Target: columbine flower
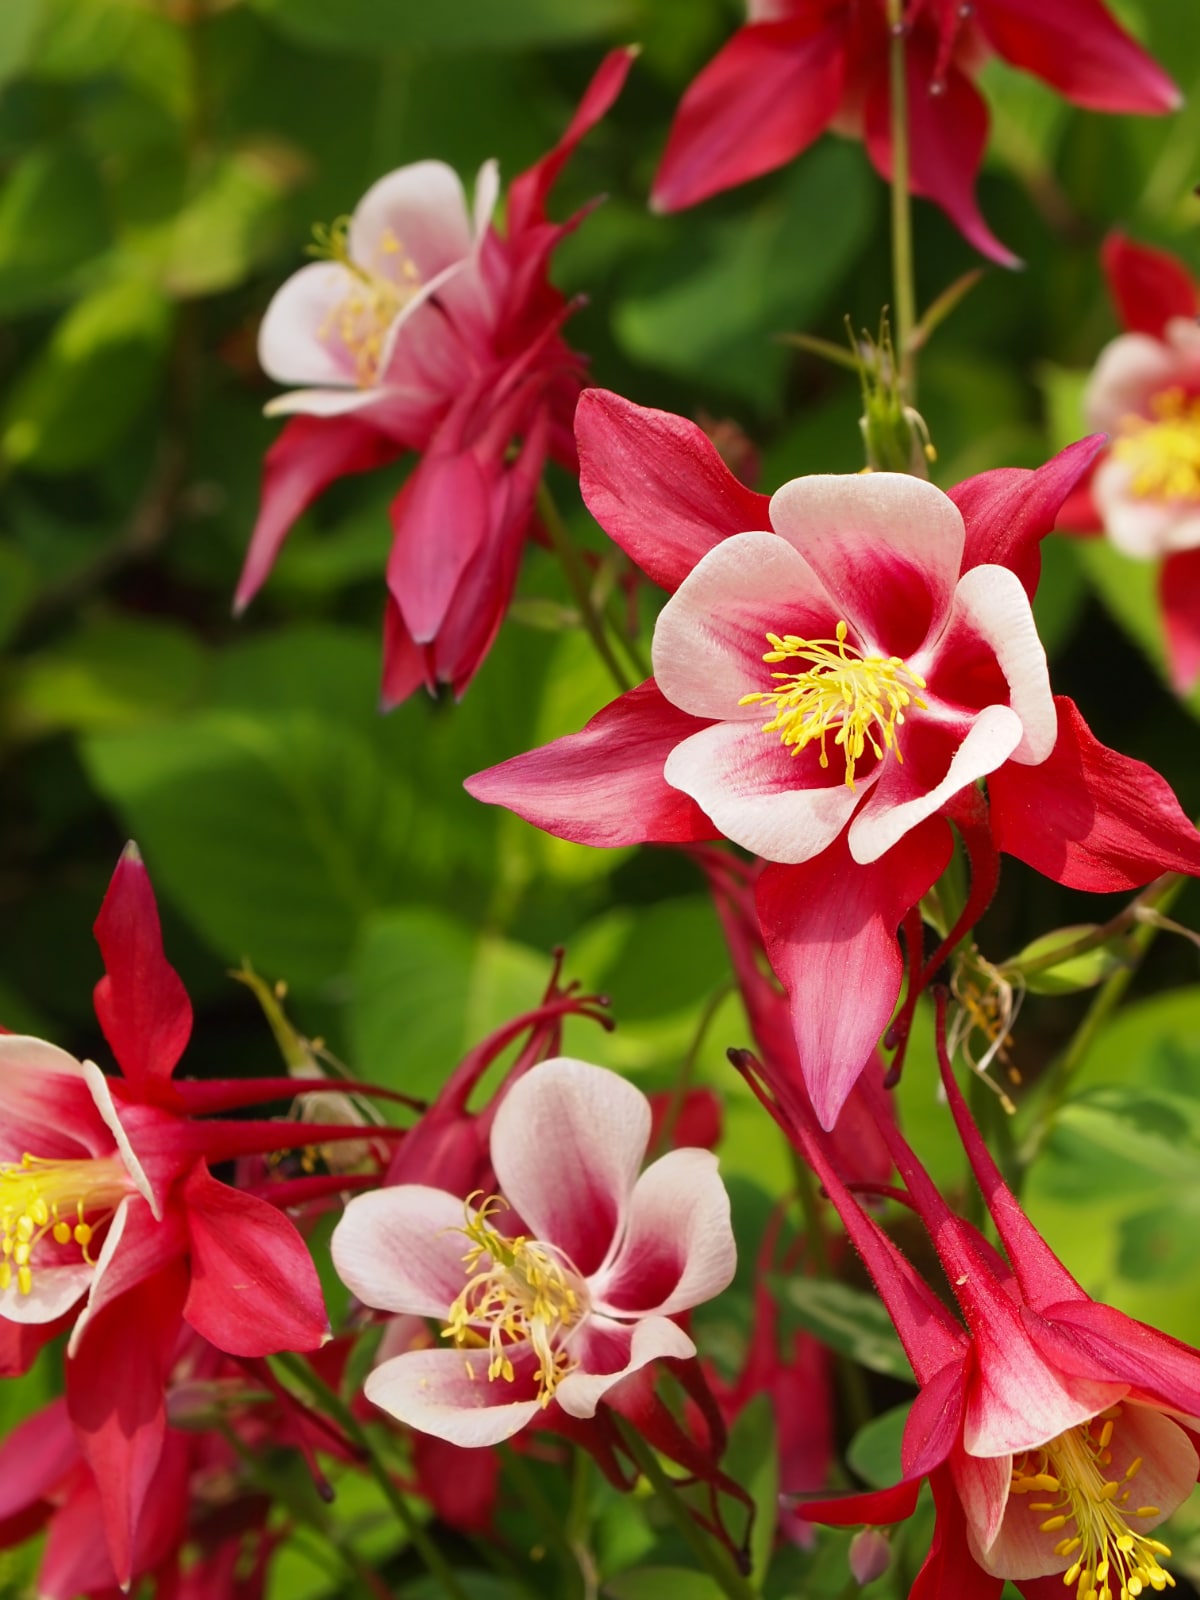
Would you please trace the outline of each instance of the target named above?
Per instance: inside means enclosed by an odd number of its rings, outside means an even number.
[[[886,179],[892,170],[888,27],[885,0],[747,0],[748,21],[694,81],[680,106],[655,184],[654,200],[662,210],[677,210],[784,164],[829,128],[863,139],[870,159]],[[1020,0],[907,0],[905,8],[911,191],[940,205],[977,250],[1007,265],[1015,259],[989,231],[975,201],[974,186],[987,138],[988,114],[971,78],[991,53],[1041,78],[1074,103],[1105,112],[1161,113],[1176,108],[1181,99],[1173,83],[1096,0],[1076,0],[1040,8]]]
[[[596,518],[652,579],[672,592],[654,630],[654,678],[605,707],[584,730],[472,777],[467,789],[563,837],[590,844],[683,843],[722,835],[769,861],[757,882],[757,911],[770,962],[787,989],[801,1065],[821,1122],[829,1127],[890,1018],[902,979],[896,928],[944,870],[952,844],[945,816],[978,831],[976,780],[987,776],[994,843],[1061,883],[1095,891],[1134,887],[1169,869],[1200,872],[1200,839],[1158,774],[1097,744],[1070,700],[1053,699],[1029,603],[1039,575],[1037,546],[1097,446],[1084,440],[1035,473],[1001,469],[943,491],[896,473],[793,479],[768,500],[741,487],[694,425],[590,389],[576,413],[584,495]]]
[[[1200,675],[1200,329],[1197,325],[1200,293],[1185,267],[1173,257],[1113,235],[1103,247],[1102,260],[1115,306],[1126,330],[1101,352],[1084,395],[1088,425],[1109,432],[1112,441],[1085,491],[1069,501],[1059,526],[1080,532],[1102,528],[1118,549],[1135,558],[1161,560],[1159,588],[1172,681],[1179,692],[1188,692]]]
[[[931,1552],[910,1593],[910,1600],[938,1600],[950,1593],[994,1600],[1009,1579],[1031,1600],[1071,1590],[1076,1600],[1130,1600],[1174,1585],[1164,1565],[1171,1553],[1154,1531],[1189,1495],[1200,1467],[1193,1427],[1200,1396],[1200,1354],[1088,1297],[1026,1219],[988,1155],[953,1078],[944,1046],[945,1004],[939,1000],[940,1063],[951,1106],[1009,1260],[1003,1260],[972,1226],[951,1212],[893,1124],[884,1129],[910,1197],[930,1236],[967,1324],[959,1324],[840,1181],[819,1130],[783,1084],[772,1109],[816,1170],[888,1307],[921,1388],[906,1424],[902,1453],[904,1479],[895,1488],[830,1501],[802,1502],[803,1515],[839,1524],[894,1522],[911,1514],[922,1479],[930,1478],[938,1515]]]
[[[267,455],[261,506],[234,603],[241,611],[262,585],[294,520],[335,480],[420,451],[421,459],[394,502],[384,641],[384,703],[393,706],[421,684],[450,683],[460,695],[483,660],[507,609],[542,470],[550,455],[574,469],[570,424],[584,362],[563,344],[560,327],[573,309],[548,281],[551,252],[584,213],[559,226],[545,217],[549,192],[574,147],[616,100],[634,53],[619,49],[603,62],[561,142],[510,186],[503,234],[491,222],[499,182],[492,162],[480,171],[471,212],[458,177],[443,162],[425,161],[396,170],[371,188],[350,217],[320,232],[316,249],[325,258],[300,269],[277,293],[261,326],[260,358],[269,375],[297,386],[266,409],[293,417]]]
[[[591,1418],[610,1389],[657,1358],[690,1358],[696,1346],[673,1318],[728,1286],[736,1264],[727,1197],[710,1151],[674,1149],[638,1176],[651,1131],[651,1110],[645,1095],[612,1072],[561,1057],[536,1067],[510,1089],[495,1116],[490,1152],[501,1194],[466,1198],[424,1185],[403,1184],[351,1199],[332,1240],[334,1266],[353,1292],[371,1307],[433,1318],[442,1325],[443,1347],[405,1352],[382,1364],[366,1379],[365,1392],[374,1403],[401,1421],[456,1444],[481,1447],[508,1438],[554,1403],[571,1418]]]

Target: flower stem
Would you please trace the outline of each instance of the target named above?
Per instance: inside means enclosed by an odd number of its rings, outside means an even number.
[[[595,603],[592,593],[591,580],[585,563],[571,540],[568,530],[549,489],[543,479],[537,491],[538,514],[560,562],[579,611],[581,620],[597,651],[621,692],[626,692],[635,685],[614,652],[609,638],[603,613]]]
[[[468,1600],[468,1596],[452,1569],[428,1534],[418,1521],[366,1431],[337,1391],[323,1380],[299,1354],[284,1352],[274,1357],[276,1365],[309,1393],[341,1428],[351,1442],[361,1453],[367,1467],[404,1529],[408,1539],[450,1600]]]
[[[891,180],[891,226],[894,310],[899,373],[908,403],[915,404],[916,396],[915,354],[913,336],[916,323],[916,304],[910,192],[910,152],[908,131],[906,48],[906,27],[903,16],[903,0],[887,0],[887,16],[890,35],[889,60],[892,175]]]
[[[758,1591],[733,1566],[726,1555],[699,1527],[670,1477],[661,1465],[652,1449],[629,1422],[613,1411],[613,1418],[625,1447],[704,1570],[729,1600],[758,1600]]]

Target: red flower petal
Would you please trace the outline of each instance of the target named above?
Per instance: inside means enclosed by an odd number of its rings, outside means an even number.
[[[1173,686],[1179,694],[1189,694],[1200,677],[1200,548],[1169,554],[1160,568],[1158,588]]]
[[[1072,102],[1102,112],[1156,114],[1175,110],[1183,99],[1171,79],[1128,33],[1117,24],[1100,0],[1056,0],[1049,6],[1042,0],[984,0],[975,8],[979,25],[992,47],[1012,64],[1041,78]]]
[[[1175,317],[1194,318],[1200,308],[1200,296],[1189,270],[1173,254],[1136,243],[1121,233],[1115,231],[1106,238],[1101,250],[1101,261],[1115,307],[1125,329],[1161,338],[1168,321]]]

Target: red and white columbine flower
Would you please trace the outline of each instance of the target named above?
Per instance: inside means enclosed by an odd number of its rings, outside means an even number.
[[[726,1193],[711,1151],[673,1149],[640,1174],[651,1131],[651,1105],[640,1091],[610,1071],[563,1057],[535,1067],[506,1093],[491,1130],[491,1157],[501,1194],[463,1197],[426,1185],[400,1185],[353,1198],[333,1235],[332,1254],[338,1273],[360,1300],[379,1309],[428,1317],[441,1323],[446,1345],[396,1355],[369,1374],[364,1391],[374,1403],[404,1423],[459,1445],[484,1446],[509,1438],[553,1402],[570,1417],[589,1419],[612,1388],[657,1358],[689,1358],[696,1346],[674,1318],[728,1286],[736,1261]]]
[[[1101,255],[1110,292],[1126,331],[1102,350],[1087,386],[1084,408],[1089,426],[1108,432],[1112,441],[1084,492],[1069,502],[1060,525],[1077,532],[1102,528],[1114,545],[1130,557],[1162,560],[1158,584],[1172,679],[1178,691],[1187,693],[1200,675],[1200,325],[1200,292],[1187,269],[1172,256],[1114,235],[1107,240]]]
[[[424,161],[399,169],[374,184],[350,216],[320,235],[318,248],[327,259],[306,265],[282,286],[269,307],[260,334],[260,359],[268,374],[295,387],[266,408],[292,417],[267,454],[260,510],[236,594],[235,609],[242,610],[262,586],[295,519],[336,479],[393,462],[410,450],[422,457],[392,504],[393,541],[387,567],[383,686],[384,705],[396,705],[423,682],[431,689],[448,682],[461,695],[484,658],[507,610],[544,465],[551,456],[573,471],[576,464],[570,424],[585,364],[562,340],[561,327],[574,308],[548,281],[549,260],[558,243],[586,214],[555,225],[545,214],[550,191],[576,145],[610,107],[624,83],[634,52],[618,49],[603,61],[560,143],[509,186],[503,233],[491,221],[499,187],[494,163],[482,167],[471,211],[456,173],[439,161]]]
[[[1053,698],[1029,604],[1039,576],[1038,545],[1099,443],[1084,440],[1036,472],[1001,469],[964,482],[948,494],[902,473],[794,479],[768,500],[740,486],[696,426],[593,389],[582,396],[576,419],[584,496],[599,522],[651,578],[672,593],[654,629],[654,677],[598,713],[584,730],[471,777],[467,789],[567,839],[593,844],[682,843],[722,835],[768,860],[755,894],[767,955],[787,990],[804,1075],[822,1125],[831,1124],[893,1013],[903,969],[895,930],[943,871],[952,847],[947,815],[978,831],[982,800],[973,786],[986,776],[994,844],[1068,886],[1097,891],[1138,886],[1166,869],[1200,872],[1200,838],[1157,773],[1098,744],[1069,700]]]
[[[893,159],[890,96],[890,31],[885,0],[747,0],[748,21],[695,79],[678,110],[652,194],[660,209],[674,211],[778,167],[798,154],[828,128],[861,139],[880,175],[890,179]],[[1177,108],[1181,96],[1167,75],[1119,25],[1099,0],[1058,0],[1050,7],[1022,0],[904,0],[910,188],[940,206],[975,248],[1009,266],[1015,259],[988,229],[973,193],[988,134],[988,110],[972,79],[992,53],[1040,78],[1073,103],[1106,112],[1156,114]]]

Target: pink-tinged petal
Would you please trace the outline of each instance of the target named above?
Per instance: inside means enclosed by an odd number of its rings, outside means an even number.
[[[235,596],[234,609],[238,614],[248,605],[265,580],[292,525],[307,507],[332,483],[342,476],[370,470],[396,457],[399,447],[381,432],[353,418],[327,419],[299,416],[288,423],[266,454],[259,512]]]
[[[478,801],[503,805],[543,830],[574,842],[610,847],[649,842],[678,843],[718,837],[718,832],[693,801],[667,783],[662,771],[672,748],[698,730],[698,720],[672,706],[650,679],[599,711],[582,731],[510,759],[465,780],[464,786]]]
[[[509,1089],[492,1124],[491,1155],[499,1186],[533,1237],[557,1246],[584,1277],[597,1271],[621,1236],[630,1200],[648,1145],[651,1121],[649,1102],[641,1091],[611,1071],[569,1058],[558,1058],[539,1065]]]
[[[418,387],[389,387],[385,390],[375,387],[361,389],[297,388],[275,397],[263,407],[264,415],[271,417],[303,415],[316,419],[353,418],[356,414],[371,413],[360,418],[400,441],[410,434],[419,434],[421,420],[428,415],[430,408],[429,395]],[[392,445],[392,454],[397,453],[404,446],[399,442]]]
[[[170,1077],[190,1037],[193,1010],[182,982],[165,957],[155,896],[138,848],[131,842],[122,853],[93,928],[107,973],[94,987],[95,1011],[106,1038],[126,1078],[142,1094]]]
[[[542,1411],[532,1374],[538,1359],[526,1348],[509,1347],[516,1372],[514,1383],[488,1379],[488,1351],[446,1348],[415,1350],[396,1357],[375,1368],[364,1381],[364,1394],[373,1404],[408,1426],[461,1447],[474,1448],[493,1446],[513,1436]]]
[[[1012,759],[1034,765],[1047,758],[1057,738],[1057,722],[1046,658],[1026,593],[1018,578],[1004,566],[982,564],[964,575],[956,591],[954,607],[947,634],[951,639],[956,628],[963,629],[988,646],[995,655],[1009,687],[1009,704],[1022,723],[1022,735]],[[948,681],[952,682],[953,653],[951,644],[937,648]]]
[[[49,1495],[80,1461],[79,1445],[67,1415],[65,1399],[59,1397],[11,1430],[0,1445],[0,1526]]]
[[[1126,1396],[1130,1385],[1077,1376],[1063,1371],[1046,1358],[1010,1300],[992,1294],[984,1306],[982,1295],[971,1325],[976,1347],[976,1365],[965,1408],[962,1440],[964,1449],[972,1456],[989,1457],[1004,1456],[1033,1448],[1100,1413]]]
[[[792,865],[812,860],[838,837],[876,772],[859,775],[856,791],[845,784],[842,754],[829,742],[830,769],[821,769],[819,742],[794,757],[775,734],[762,732],[762,707],[754,724],[734,722],[712,724],[676,746],[667,757],[663,773],[669,783],[691,797],[725,837],[768,860]]]
[[[729,470],[711,440],[695,423],[667,412],[641,407],[609,391],[587,388],[580,398],[575,416],[582,496],[595,518],[653,582],[673,592],[705,554],[730,535],[769,527],[769,498],[745,488]]]
[[[974,13],[985,36],[996,52],[1015,66],[1040,77],[1074,104],[1109,113],[1159,114],[1177,109],[1183,101],[1179,89],[1142,47],[1115,21],[1101,0],[1056,0],[1052,9],[1034,0],[985,0]]]
[[[404,621],[403,615],[390,591],[385,597],[383,660],[380,697],[382,710],[389,711],[404,701],[423,683],[428,683],[428,648],[416,645]]]
[[[1139,1395],[1188,1417],[1200,1416],[1200,1357],[1194,1349],[1104,1304],[1086,1298],[1043,1306],[1038,1334],[1060,1366],[1087,1375],[1101,1372],[1128,1383]]]
[[[730,1284],[736,1269],[736,1247],[731,1229],[729,1197],[718,1172],[717,1158],[705,1149],[685,1148],[672,1151],[655,1162],[639,1177],[630,1200],[626,1224],[614,1257],[588,1284],[593,1309],[614,1316],[671,1315],[714,1298]]]
[[[1117,549],[1134,559],[1147,560],[1200,546],[1200,504],[1156,499],[1137,495],[1134,486],[1134,473],[1130,463],[1111,453],[1099,466],[1093,480],[1093,494],[1107,537]]]
[[[988,779],[992,824],[997,847],[1065,886],[1100,893],[1138,888],[1166,870],[1200,875],[1200,835],[1184,814],[1168,784],[1154,769],[1099,744],[1070,699],[1058,696],[1059,736],[1051,756],[1036,768],[1009,763]]]
[[[1103,349],[1090,376],[1084,397],[1084,412],[1089,426],[1110,433],[1116,431],[1127,416],[1148,414],[1151,396],[1168,387],[1176,380],[1180,363],[1176,352],[1164,342],[1142,332],[1120,335]]]
[[[769,866],[758,879],[757,906],[769,960],[788,992],[793,1027],[805,1079],[818,1121],[829,1130],[888,1023],[899,992],[903,967],[896,932],[903,917],[939,877],[949,860],[952,842],[948,825],[937,817],[920,824],[880,860],[865,868],[852,859],[845,839],[839,839],[824,854],[798,867]]]
[[[999,1600],[1005,1580],[987,1574],[976,1562],[968,1541],[967,1524],[948,1470],[941,1470],[930,1478],[936,1508],[933,1537],[928,1555],[910,1590],[908,1600]]]
[[[0,1318],[19,1324],[47,1324],[55,1321],[66,1313],[86,1294],[97,1269],[83,1260],[59,1264],[38,1261],[35,1265],[31,1290],[23,1294],[14,1280],[7,1289],[0,1289]]]
[[[1160,569],[1158,586],[1172,683],[1177,693],[1185,695],[1191,692],[1200,676],[1200,548],[1170,554]]]
[[[0,1161],[18,1163],[27,1152],[41,1159],[71,1160],[112,1154],[114,1139],[95,1105],[86,1081],[82,1064],[56,1046],[36,1038],[12,1034],[0,1036]]]
[[[235,1356],[260,1356],[281,1351],[306,1351],[319,1348],[329,1338],[328,1321],[318,1276],[307,1248],[293,1224],[269,1202],[218,1182],[199,1164],[184,1183],[184,1196],[191,1249],[191,1281],[183,1313],[188,1323],[218,1349]]]
[[[927,1475],[945,1462],[960,1445],[969,1364],[960,1353],[935,1372],[921,1385],[906,1422],[902,1441],[901,1464],[906,1479]]]
[[[844,82],[846,18],[836,12],[831,20],[809,16],[742,27],[690,85],[676,115],[651,195],[651,204],[660,212],[676,211],[774,169],[793,159],[824,131],[836,113]]]
[[[687,1359],[697,1354],[694,1342],[678,1325],[665,1316],[648,1316],[631,1325],[593,1314],[584,1321],[567,1347],[568,1355],[580,1365],[563,1379],[555,1391],[555,1399],[568,1415],[581,1418],[594,1417],[597,1406],[615,1385],[656,1359]]]
[[[474,190],[472,210],[472,223],[477,245],[492,219],[499,198],[500,188],[500,175],[498,162],[493,158],[485,161],[477,173]]]
[[[656,621],[652,646],[653,677],[662,693],[676,706],[698,717],[758,723],[765,716],[762,706],[739,704],[750,691],[773,688],[772,669],[763,663],[770,633],[791,634],[810,639],[832,639],[839,616],[837,604],[792,544],[770,532],[748,531],[728,538],[704,555],[672,595]]]
[[[968,77],[954,66],[939,77],[934,48],[923,35],[913,34],[907,56],[907,102],[910,148],[910,186],[913,193],[935,202],[980,253],[1003,266],[1018,266],[1020,261],[992,234],[979,210],[974,190],[988,134],[988,108]],[[892,171],[890,98],[886,55],[881,55],[879,68],[867,94],[865,106],[865,139],[868,155],[882,176],[890,181]]]
[[[1003,1522],[1012,1480],[1012,1457],[1007,1455],[985,1458],[969,1455],[960,1448],[954,1451],[949,1461],[950,1472],[975,1549],[986,1552],[994,1542]],[[1042,1534],[1042,1544],[1047,1549],[1052,1549],[1052,1545]]]
[[[99,1489],[85,1467],[81,1467],[74,1479],[64,1487],[66,1497],[49,1522],[44,1549],[38,1568],[38,1600],[78,1600],[79,1596],[95,1597],[99,1600],[116,1600],[120,1589],[105,1538],[103,1509]],[[134,1562],[135,1573],[140,1563]]]
[[[394,525],[394,537],[387,569],[388,586],[399,606],[409,633],[418,645],[434,639],[454,598],[455,589],[469,563],[476,557],[490,525],[490,497],[481,467],[472,452],[444,456],[428,455],[415,472]]]
[[[784,484],[770,500],[771,526],[798,550],[834,599],[839,615],[861,636],[866,652],[906,657],[945,625],[961,570],[965,536],[962,516],[951,500],[932,484],[906,474],[878,472],[848,475],[811,475]]]
[[[161,1182],[156,1186],[152,1184],[145,1167],[134,1148],[113,1096],[110,1081],[95,1063],[83,1062],[85,1079],[97,1110],[111,1134],[134,1187],[149,1206],[155,1220],[160,1220],[164,1210],[167,1185]]]
[[[1160,340],[1171,318],[1194,318],[1200,310],[1200,295],[1188,269],[1173,254],[1136,243],[1122,233],[1114,232],[1106,238],[1101,250],[1101,261],[1116,311],[1126,331],[1143,333]]]
[[[561,171],[579,143],[612,106],[622,89],[638,51],[630,47],[621,47],[606,55],[589,83],[565,133],[552,150],[510,183],[506,212],[508,238],[513,240],[543,220],[546,200]]]
[[[1004,566],[1015,573],[1032,601],[1040,574],[1040,542],[1058,523],[1064,506],[1091,468],[1106,441],[1095,435],[1070,445],[1037,470],[999,468],[968,478],[947,492],[961,512],[966,530],[962,572],[984,564]]]
[[[378,1309],[444,1320],[467,1281],[463,1259],[469,1245],[462,1232],[466,1219],[463,1200],[443,1190],[418,1184],[400,1184],[351,1198],[332,1236],[331,1249],[334,1266],[342,1280],[362,1303]]]
[[[888,804],[879,788],[851,823],[847,837],[853,860],[864,866],[875,863],[917,825],[941,810],[954,796],[981,777],[987,776],[1015,755],[1022,738],[1022,721],[1009,706],[989,705],[979,713],[953,755],[944,778],[929,791],[897,804]]]
[[[160,1272],[187,1250],[187,1234],[178,1208],[170,1209],[161,1222],[156,1220],[140,1197],[132,1197],[119,1205],[106,1234],[96,1264],[87,1303],[76,1320],[68,1346],[68,1356],[74,1356],[81,1346],[92,1318],[104,1312],[114,1303]]]
[[[126,1586],[132,1574],[139,1522],[147,1494],[159,1467],[166,1427],[164,1392],[178,1336],[187,1275],[181,1262],[176,1262],[131,1291],[91,1321],[87,1336],[67,1364],[66,1393],[70,1417],[98,1486],[110,1555],[119,1581]]]
[[[435,276],[467,255],[472,248],[472,232],[462,183],[455,171],[443,162],[425,159],[402,167],[377,180],[358,203],[351,218],[347,241],[350,255],[355,264],[372,275],[403,284],[404,263],[409,262],[422,282]]]
[[[272,298],[258,332],[258,360],[266,374],[279,383],[320,388],[354,386],[357,382],[353,361],[340,339],[331,339],[327,333],[345,298],[354,291],[356,279],[339,263],[325,261],[308,264],[289,277]]]

